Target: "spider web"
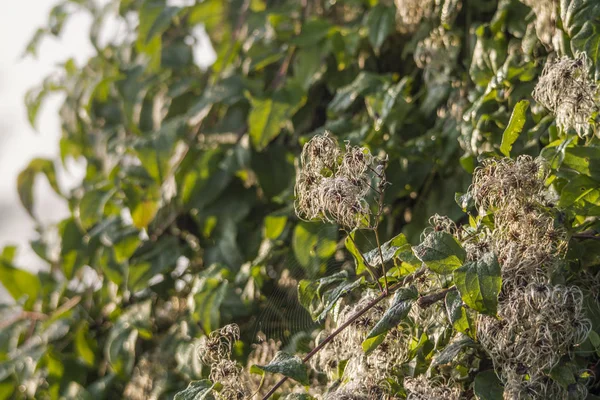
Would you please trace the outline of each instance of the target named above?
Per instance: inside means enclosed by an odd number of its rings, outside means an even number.
[[[298,284],[301,279],[311,279],[307,275],[305,268],[296,260],[294,252],[290,250],[283,260],[277,263],[282,265],[280,275],[276,275],[274,280],[276,284],[271,288],[263,290],[267,297],[255,321],[253,339],[256,344],[263,341],[272,339],[276,342],[281,342],[283,347],[289,345],[323,325],[313,321],[309,312],[303,307],[298,298]],[[321,263],[321,273],[319,277],[329,276],[344,269],[354,269],[354,262],[352,256],[343,246],[334,255]],[[373,246],[372,240],[360,233],[361,239],[366,241],[369,246]],[[328,226],[322,226],[317,232],[322,232]]]

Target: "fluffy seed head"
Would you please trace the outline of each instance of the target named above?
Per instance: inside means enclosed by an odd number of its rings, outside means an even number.
[[[301,164],[297,174],[295,189],[295,208],[297,216],[304,220],[312,220],[319,219],[326,222],[335,223],[351,229],[369,224],[370,207],[366,198],[370,192],[371,188],[370,183],[374,176],[372,166],[375,160],[368,149],[347,144],[344,153],[340,150],[335,140],[327,134],[314,136],[304,147],[300,158]]]
[[[534,99],[540,104],[554,113],[557,125],[564,130],[574,129],[579,136],[586,136],[590,131],[589,121],[592,115],[597,109],[595,102],[597,97],[597,86],[588,80],[588,73],[590,64],[585,53],[580,53],[576,59],[564,57],[554,59],[547,62],[533,93]]]

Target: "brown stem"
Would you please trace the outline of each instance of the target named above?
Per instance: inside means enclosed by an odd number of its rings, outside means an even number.
[[[451,287],[429,295],[420,297],[417,301],[418,306],[422,308],[426,308],[439,301],[445,298],[446,294],[456,290],[455,286]]]
[[[593,231],[585,231],[585,232],[574,234],[572,236],[573,238],[582,239],[587,239],[600,240],[600,236],[598,235]]]
[[[323,348],[340,333],[357,319],[363,315],[372,308],[395,291],[399,287],[403,286],[403,282],[399,282],[389,287],[388,292],[383,292],[376,298],[371,301],[362,309],[355,314],[347,321],[329,335],[303,358],[302,362],[305,363],[309,360],[319,351]],[[277,389],[287,381],[288,377],[284,377],[276,383],[263,398],[262,400],[266,400],[275,393]],[[420,273],[419,271],[414,274]]]

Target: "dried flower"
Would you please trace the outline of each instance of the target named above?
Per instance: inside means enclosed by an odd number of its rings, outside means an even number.
[[[456,387],[453,387],[440,379],[432,379],[434,380],[427,379],[424,375],[420,375],[415,378],[406,378],[404,381],[404,386],[407,390],[408,393],[407,400],[429,400],[433,399],[446,400],[458,400],[460,396],[460,389]]]
[[[368,149],[347,144],[345,152],[341,152],[335,140],[326,133],[322,135],[315,135],[304,147],[300,158],[301,163],[297,176],[295,188],[296,199],[295,204],[296,213],[301,219],[308,220],[320,219],[326,222],[336,223],[351,229],[369,224],[370,208],[366,198],[371,190],[370,182],[373,178],[373,171],[372,166],[374,159]]]
[[[576,59],[564,57],[554,59],[547,62],[533,93],[534,99],[543,106],[555,113],[557,125],[564,130],[574,129],[579,136],[586,136],[590,130],[589,120],[597,108],[595,103],[597,95],[597,86],[588,80],[589,62],[585,53],[580,53]]]

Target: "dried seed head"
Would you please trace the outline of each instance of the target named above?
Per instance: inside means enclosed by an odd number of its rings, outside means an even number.
[[[596,110],[597,86],[588,80],[588,73],[590,64],[585,53],[580,53],[576,59],[564,57],[554,59],[547,62],[533,93],[534,99],[540,104],[554,113],[556,117],[556,122],[559,127],[564,130],[574,129],[579,136],[586,136],[590,131],[589,119]]]
[[[420,375],[415,378],[405,378],[404,382],[404,386],[407,391],[407,400],[428,400],[432,399],[449,400],[458,400],[460,396],[460,389],[452,386],[446,383],[441,379],[428,380],[424,375]]]
[[[575,286],[550,285],[533,283],[524,288],[517,289],[501,302],[499,309],[500,320],[490,317],[480,316],[478,326],[478,339],[491,357],[495,366],[505,379],[510,379],[510,372],[521,370],[525,373],[540,374],[556,365],[564,355],[569,354],[575,346],[585,340],[591,328],[591,323],[585,316],[583,310],[583,296],[580,289]]]
[[[371,167],[374,158],[368,149],[347,144],[345,152],[341,152],[333,138],[326,134],[313,137],[304,147],[300,158],[301,162],[297,175],[295,190],[295,210],[298,217],[304,220],[320,219],[326,222],[335,223],[351,229],[368,224],[371,211],[366,198],[372,189],[370,183],[376,174]]]
[[[207,337],[203,337],[197,351],[199,355],[201,362],[206,365],[212,365],[217,363],[223,359],[229,359],[231,355],[232,346],[240,337],[239,327],[235,324],[229,324],[220,329],[213,331]]]
[[[488,159],[483,162],[482,166],[477,168],[474,174],[473,183],[469,190],[477,206],[485,210],[496,209],[516,201],[531,200],[535,201],[543,198],[544,182],[549,172],[545,161],[539,157],[535,159],[529,156],[519,156],[516,160],[506,159]]]

